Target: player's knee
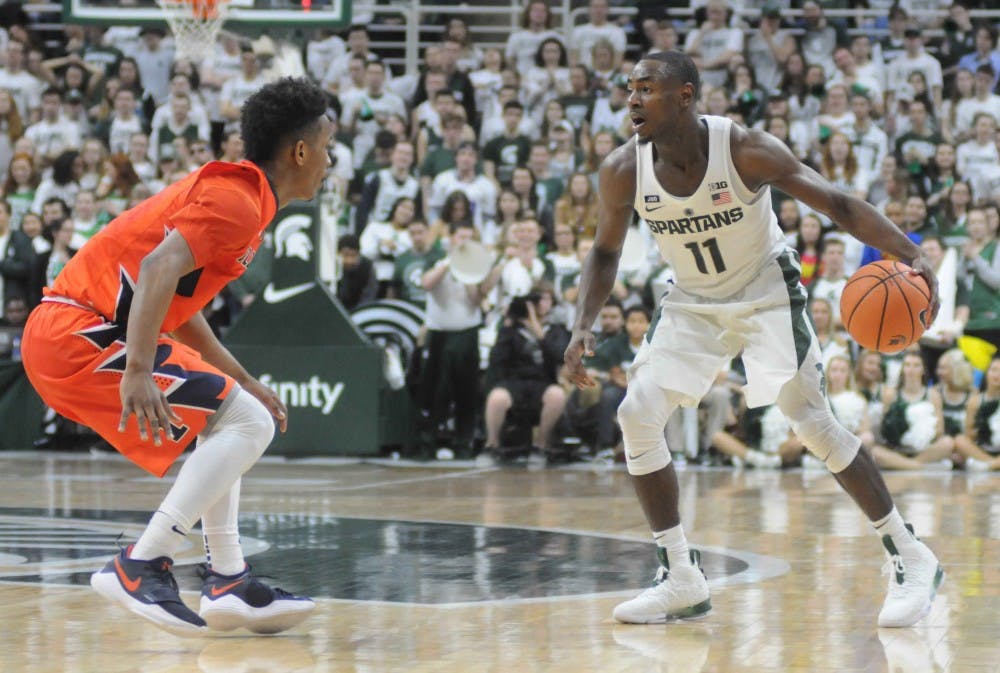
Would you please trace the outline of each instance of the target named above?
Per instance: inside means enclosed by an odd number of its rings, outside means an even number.
[[[652,412],[642,394],[640,386],[630,388],[618,409],[618,418],[626,446],[626,465],[629,473],[635,476],[645,475],[664,468],[672,461],[664,436],[664,424],[658,421],[659,415]]]
[[[216,429],[220,430],[224,428],[231,431],[237,432],[246,438],[246,444],[249,450],[255,453],[255,457],[262,455],[274,437],[275,425],[273,417],[268,409],[256,398],[244,390],[238,390],[233,399],[228,401],[227,407],[223,411],[216,425]]]
[[[861,445],[860,439],[843,428],[828,409],[812,413],[808,418],[791,422],[792,428],[798,438],[812,454],[824,462],[831,473],[839,473],[848,467],[857,455]]]

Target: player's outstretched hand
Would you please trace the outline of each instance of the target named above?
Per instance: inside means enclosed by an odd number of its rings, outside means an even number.
[[[571,340],[566,349],[564,356],[564,361],[566,365],[568,379],[579,388],[594,387],[596,383],[587,372],[582,361],[584,356],[593,356],[596,345],[595,337],[590,330],[574,330]]]
[[[287,430],[287,408],[273,389],[259,382],[258,380],[252,378],[242,384],[244,389],[264,404],[264,405],[278,422],[280,431],[283,433]]]
[[[122,406],[122,413],[117,431],[125,432],[129,417],[135,415],[141,441],[148,441],[151,437],[155,446],[160,446],[164,435],[169,431],[171,422],[179,424],[183,421],[171,408],[166,397],[149,373],[136,372],[126,369],[120,384],[120,395]]]
[[[927,284],[931,292],[930,307],[930,316],[925,326],[928,327],[934,322],[940,308],[940,303],[938,291],[938,285],[931,260],[925,255],[919,255],[910,265],[914,274],[922,277]]]

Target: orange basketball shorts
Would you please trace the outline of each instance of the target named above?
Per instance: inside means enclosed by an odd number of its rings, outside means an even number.
[[[208,425],[235,385],[235,381],[204,361],[197,351],[173,339],[162,337],[158,339],[153,375],[181,423],[172,426],[160,446],[140,438],[136,418],[131,416],[124,432],[118,431],[122,408],[119,389],[126,362],[124,328],[84,308],[59,302],[45,301],[29,315],[22,339],[22,359],[28,378],[45,403],[61,415],[91,428],[129,459],[151,473],[162,477],[176,459]]]

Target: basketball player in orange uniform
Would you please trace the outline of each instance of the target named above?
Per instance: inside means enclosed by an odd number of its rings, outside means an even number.
[[[277,209],[295,199],[313,199],[330,164],[327,147],[332,132],[324,93],[308,80],[286,78],[265,86],[245,102],[240,118],[247,159],[239,164],[211,162],[118,218],[88,242],[64,269],[27,322],[22,343],[24,366],[32,383],[46,403],[65,416],[94,429],[124,455],[154,475],[163,476],[176,458],[198,438],[197,445],[140,538],[92,576],[91,584],[99,593],[163,628],[179,635],[197,635],[209,628],[225,630],[241,627],[260,633],[280,632],[300,622],[315,607],[312,601],[260,583],[243,560],[237,524],[241,475],[257,461],[273,438],[275,420],[284,432],[288,411],[273,391],[250,376],[213,334],[200,311],[227,283],[244,273]],[[171,558],[200,518],[209,562],[198,614],[184,605],[171,572]]]

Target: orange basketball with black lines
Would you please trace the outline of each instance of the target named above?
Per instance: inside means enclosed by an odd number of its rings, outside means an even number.
[[[842,294],[840,304],[841,320],[848,332],[862,347],[884,353],[896,353],[917,341],[927,328],[930,317],[930,293],[927,283],[921,276],[913,275],[909,266],[900,262],[882,260],[861,267],[849,279]]]

